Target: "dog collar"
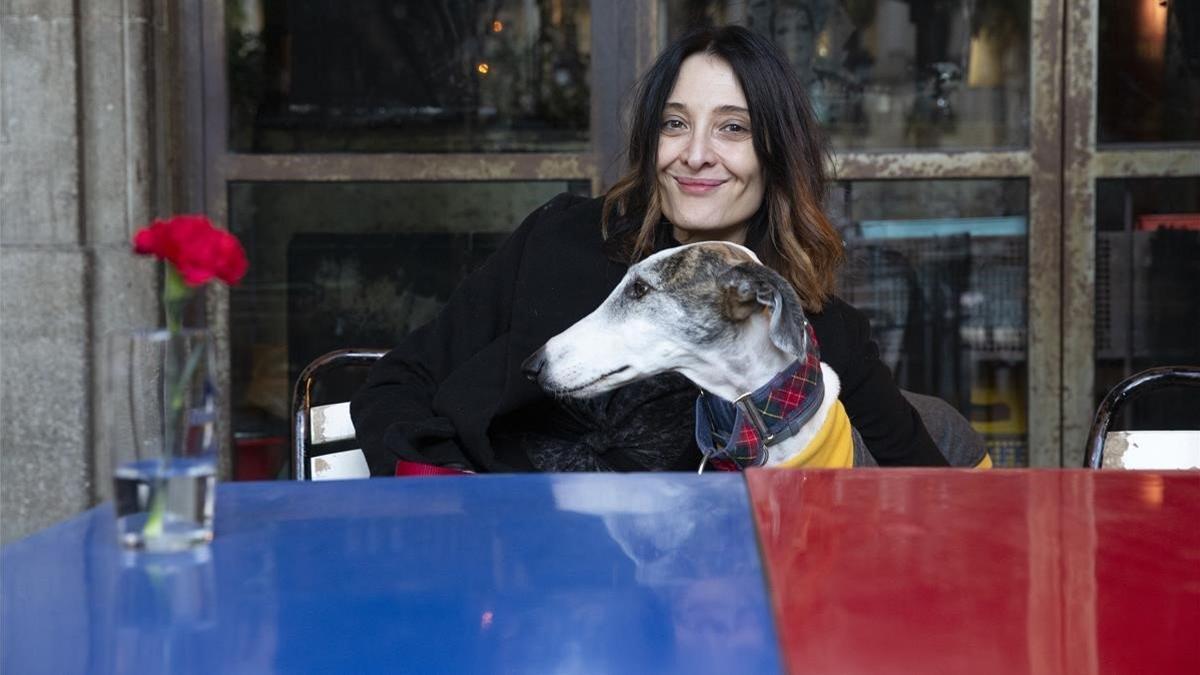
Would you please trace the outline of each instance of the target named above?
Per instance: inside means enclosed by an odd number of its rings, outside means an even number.
[[[702,391],[695,404],[696,440],[705,458],[720,470],[737,470],[765,464],[769,447],[794,435],[809,421],[821,404],[824,393],[818,348],[811,326],[806,326],[809,348],[803,358],[799,358],[762,387],[739,397],[732,402]]]

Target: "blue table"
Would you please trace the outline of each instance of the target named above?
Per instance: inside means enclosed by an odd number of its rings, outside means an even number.
[[[471,672],[542,673],[779,672],[781,668],[744,480],[740,474],[565,475],[547,474],[310,483],[239,483],[218,485],[215,542],[188,555],[144,555],[121,551],[115,544],[111,509],[107,504],[5,548],[0,555],[0,671],[7,673]]]

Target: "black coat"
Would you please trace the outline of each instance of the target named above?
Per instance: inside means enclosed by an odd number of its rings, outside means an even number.
[[[392,475],[396,458],[439,465],[461,465],[481,471],[539,470],[501,426],[539,433],[538,425],[562,425],[553,410],[557,404],[520,373],[520,363],[546,341],[598,307],[623,276],[628,267],[605,256],[600,228],[601,201],[563,194],[531,213],[493,257],[461,284],[437,318],[411,334],[376,365],[352,402],[353,422],[373,475]],[[942,465],[946,463],[914,410],[902,397],[886,366],[881,362],[865,315],[835,297],[822,312],[809,314],[824,360],[840,375],[841,398],[853,424],[881,465]],[[659,397],[653,420],[640,420],[642,427],[667,426],[671,442],[681,446],[692,436],[694,387],[678,395]],[[664,465],[641,467],[624,462],[608,463],[609,468],[694,469],[700,458],[693,447]],[[585,445],[604,453],[595,439]],[[619,423],[623,427],[639,428],[639,424]]]

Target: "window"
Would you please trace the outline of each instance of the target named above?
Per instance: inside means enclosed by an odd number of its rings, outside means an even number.
[[[808,89],[817,114],[838,149],[974,148],[1025,147],[1029,139],[1029,2],[978,2],[963,0],[928,2],[897,2],[893,0],[868,0],[861,2],[822,2],[711,0],[700,2],[672,0],[665,3],[669,40],[697,27],[735,23],[767,35],[783,50]]]
[[[587,0],[561,0],[539,3],[511,1],[457,5],[379,0],[357,0],[351,10],[342,0],[307,0],[303,2],[231,2],[226,5],[226,26],[229,57],[229,145],[234,151],[261,153],[331,152],[392,152],[425,153],[468,152],[586,151],[588,141],[590,16]]]
[[[848,259],[840,278],[839,295],[868,315],[883,359],[902,388],[941,397],[962,411],[984,438],[997,466],[1026,466],[1028,462],[1026,414],[1027,363],[1027,188],[1024,180],[850,181],[838,185],[833,213],[845,239]]]

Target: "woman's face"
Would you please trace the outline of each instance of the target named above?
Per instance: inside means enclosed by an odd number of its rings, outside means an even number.
[[[764,197],[764,172],[754,150],[747,102],[731,66],[720,58],[698,53],[684,60],[662,115],[657,158],[657,173],[663,213],[673,225],[675,238],[682,243],[709,240],[722,240],[744,244],[747,222],[758,209]]]

